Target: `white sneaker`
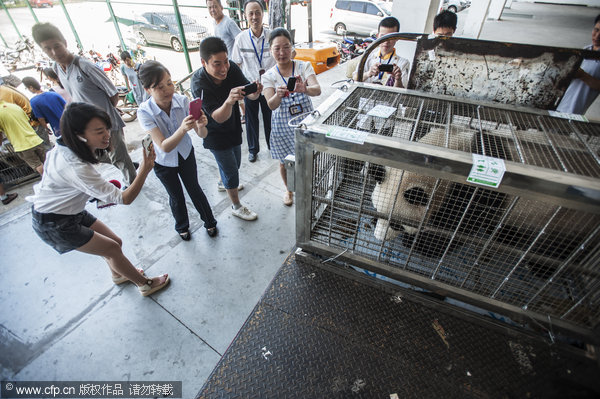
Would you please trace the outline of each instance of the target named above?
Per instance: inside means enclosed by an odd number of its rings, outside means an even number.
[[[221,180],[218,183],[218,191],[221,192],[227,191],[223,184]],[[238,191],[244,190],[242,189],[244,188],[243,184],[240,184],[238,187]]]
[[[248,221],[256,220],[258,216],[256,213],[250,210],[245,206],[241,206],[240,208],[236,209],[232,207],[232,213],[233,215],[242,219]]]

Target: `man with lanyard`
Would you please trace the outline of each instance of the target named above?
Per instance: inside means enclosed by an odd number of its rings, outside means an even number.
[[[396,40],[391,40],[380,44],[379,51],[372,51],[365,63],[362,81],[368,83],[376,83],[388,86],[399,87],[403,88],[407,87],[409,75],[409,64],[408,60],[397,55],[395,49]],[[399,21],[394,17],[389,16],[381,20],[378,27],[378,38],[391,33],[399,32],[400,26]],[[383,72],[378,69],[380,64],[389,64],[393,65],[392,72]],[[358,66],[353,75],[354,80],[358,80]]]
[[[241,67],[243,73],[249,81],[254,81],[259,79],[265,71],[276,64],[271,54],[268,42],[270,31],[262,26],[263,16],[263,6],[261,0],[247,0],[244,5],[244,12],[251,28],[243,31],[236,37],[231,58],[236,63]],[[244,98],[246,113],[246,131],[249,154],[248,158],[250,162],[255,162],[260,149],[259,142],[259,107],[262,112],[266,144],[270,148],[269,144],[271,128],[271,111],[268,106],[265,97],[261,94],[257,100],[251,100],[247,97]]]
[[[600,93],[600,60],[584,59],[580,67],[575,74],[575,78],[570,84],[556,110],[560,112],[578,114],[584,114]],[[592,44],[584,49],[596,51],[600,50],[600,14],[595,19],[592,34]]]

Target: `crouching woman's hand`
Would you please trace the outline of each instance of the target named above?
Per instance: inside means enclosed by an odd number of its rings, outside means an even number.
[[[142,149],[143,157],[142,161],[138,169],[136,177],[132,183],[128,188],[124,190],[123,195],[123,203],[127,205],[132,203],[138,195],[148,175],[153,168],[156,156],[156,154],[153,148],[153,145],[150,145],[150,153],[147,155],[145,150]]]

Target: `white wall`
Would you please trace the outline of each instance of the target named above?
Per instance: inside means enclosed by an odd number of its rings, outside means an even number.
[[[400,32],[407,33],[432,33],[433,29],[433,19],[438,13],[441,7],[442,0],[394,0],[392,7],[392,15],[398,19],[400,23]],[[409,60],[409,62],[413,60],[417,43],[399,40],[395,47],[398,55]]]
[[[442,0],[394,0],[392,7],[392,15],[396,17],[400,22],[401,27],[400,32],[420,33],[431,33],[432,29],[433,19],[440,9]]]

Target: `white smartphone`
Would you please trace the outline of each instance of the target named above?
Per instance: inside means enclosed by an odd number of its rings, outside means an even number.
[[[150,134],[148,134],[143,138],[142,143],[142,145],[147,157],[150,153],[151,147],[153,142],[151,137]]]

